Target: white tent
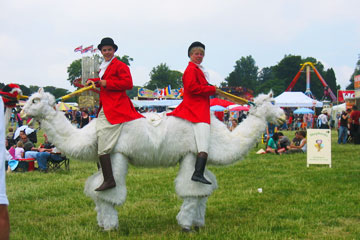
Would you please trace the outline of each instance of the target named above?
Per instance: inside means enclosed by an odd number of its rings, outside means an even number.
[[[347,111],[346,110],[346,103],[341,103],[343,104],[336,105],[332,107],[332,111],[337,112]]]
[[[167,106],[179,105],[182,101],[182,99],[178,100],[131,100],[134,105],[134,106],[139,107],[143,107],[158,106],[162,106],[169,107]]]
[[[305,93],[299,92],[283,92],[283,93],[276,97],[275,98],[275,105],[282,107],[322,107],[323,103],[309,97],[304,94]]]

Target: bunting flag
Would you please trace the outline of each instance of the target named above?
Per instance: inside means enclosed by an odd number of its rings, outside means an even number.
[[[185,89],[181,88],[179,90],[179,95],[181,98],[184,94],[184,90]]]
[[[96,48],[92,50],[92,53],[96,53],[97,50],[98,52],[98,49]]]
[[[93,49],[93,45],[89,46],[85,48],[81,51],[81,53],[85,53],[89,51],[92,51]]]
[[[168,87],[165,88],[166,92],[166,95],[171,95],[171,87],[169,84]]]
[[[82,50],[82,45],[74,49],[74,52],[76,52],[80,51],[80,53],[83,49]]]

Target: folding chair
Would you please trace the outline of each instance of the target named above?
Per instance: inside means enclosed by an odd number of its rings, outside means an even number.
[[[50,155],[47,162],[47,167],[48,171],[55,171],[59,169],[63,166],[66,168],[64,169],[68,171],[70,170],[69,163],[70,163],[69,159],[65,156],[61,156],[61,159],[56,159],[56,160]],[[56,153],[51,153],[54,154]]]

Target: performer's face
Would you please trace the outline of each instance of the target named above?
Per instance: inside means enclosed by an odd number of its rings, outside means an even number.
[[[103,46],[101,49],[101,53],[103,56],[105,60],[105,61],[109,61],[113,58],[115,51],[115,49],[111,46]]]
[[[194,50],[190,56],[191,62],[198,64],[201,64],[203,60],[204,56],[204,55],[203,51],[199,50]]]

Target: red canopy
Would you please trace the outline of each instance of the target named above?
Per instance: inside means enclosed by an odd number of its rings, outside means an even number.
[[[219,105],[225,107],[225,108],[230,105],[231,105],[235,104],[229,101],[217,98],[213,98],[211,99],[210,100],[210,106]]]
[[[236,106],[238,107],[231,108],[230,111],[249,111],[249,107],[243,106]]]

